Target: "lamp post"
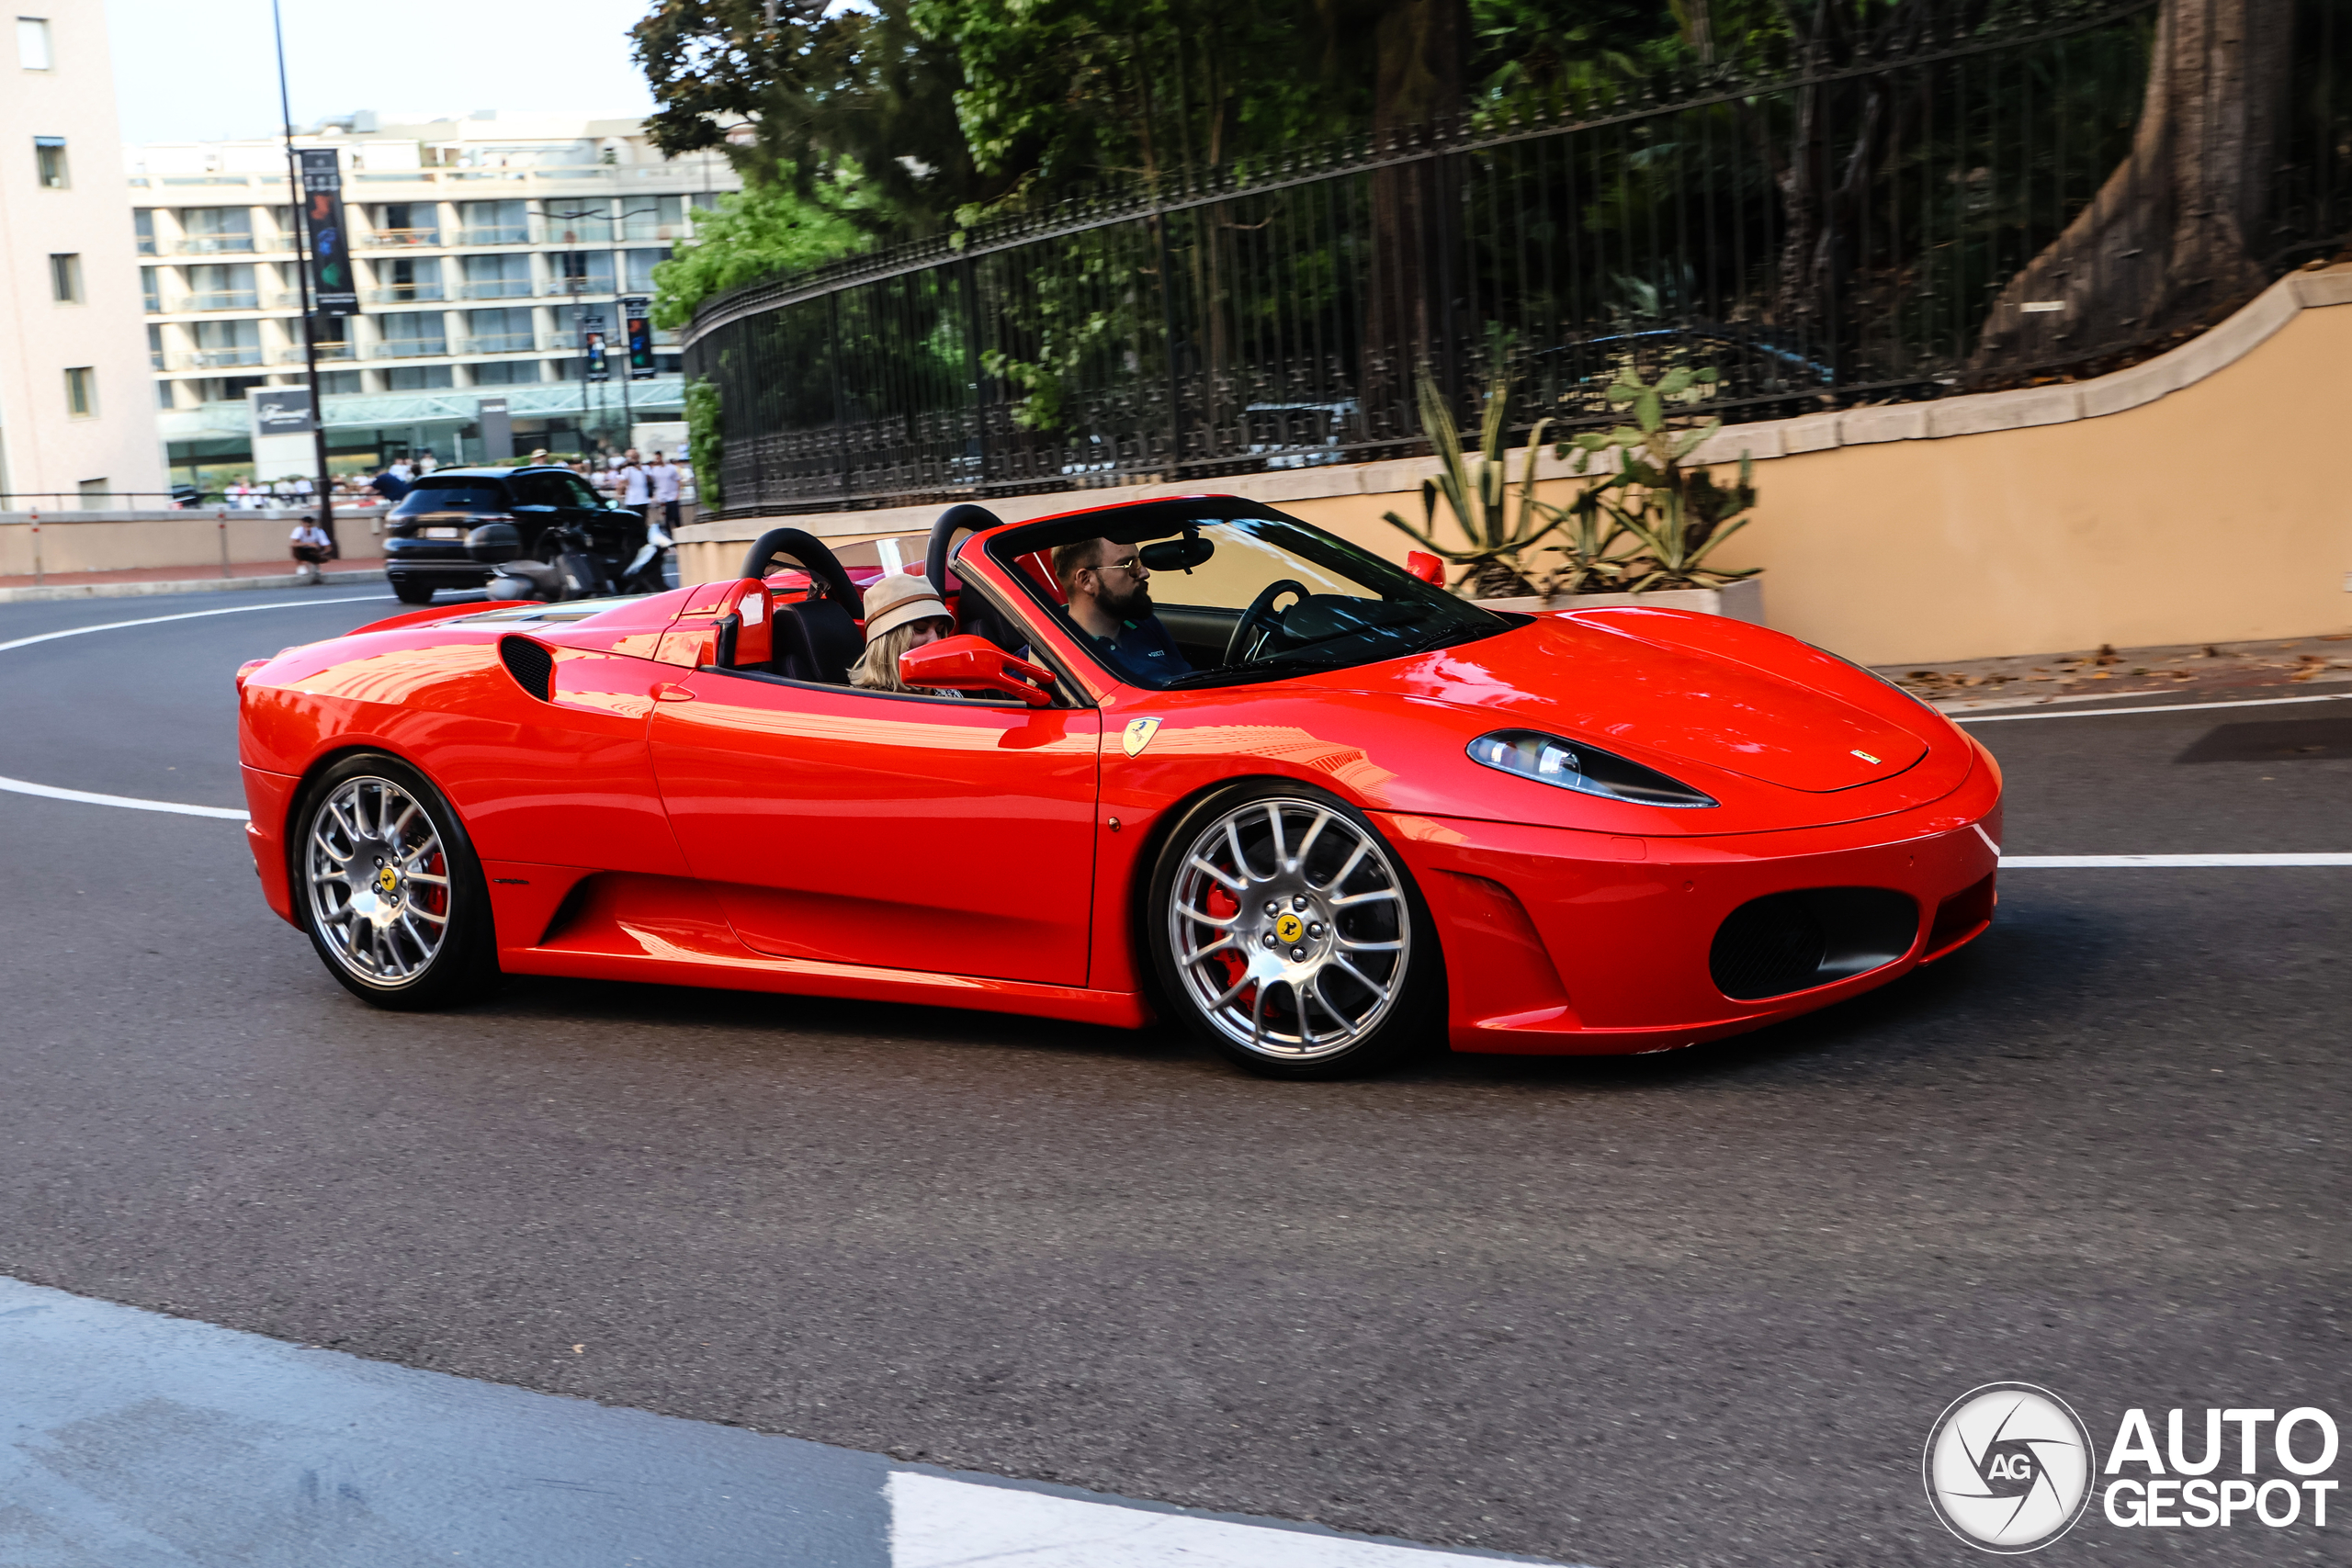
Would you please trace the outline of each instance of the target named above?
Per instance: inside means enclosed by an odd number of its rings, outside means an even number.
[[[328,536],[331,549],[336,545],[334,519],[327,440],[319,378],[315,327],[310,290],[310,265],[312,254],[303,186],[294,143],[279,0],[272,0],[272,19],[281,99],[282,134],[288,159],[290,205],[295,215],[296,265],[305,366],[314,437],[315,494],[317,525]]]

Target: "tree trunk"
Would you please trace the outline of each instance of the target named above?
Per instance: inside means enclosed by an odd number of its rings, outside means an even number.
[[[1411,385],[1416,368],[1450,359],[1452,326],[1444,281],[1446,249],[1457,237],[1451,204],[1453,188],[1447,159],[1434,158],[1377,169],[1371,175],[1372,227],[1360,396],[1370,436],[1408,439],[1419,433]],[[1380,151],[1408,145],[1461,110],[1469,16],[1465,0],[1385,0],[1371,28],[1374,56],[1374,136]]]
[[[2290,19],[2274,0],[2165,0],[2159,14],[2145,97],[2131,152],[2067,229],[2003,288],[1983,329],[1973,368],[1992,370],[2076,359],[2120,342],[2209,325],[2257,292],[2269,281],[2262,255],[2291,65]]]

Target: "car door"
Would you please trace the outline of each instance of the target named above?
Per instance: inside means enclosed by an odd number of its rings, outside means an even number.
[[[656,776],[691,874],[712,886],[741,940],[762,953],[822,961],[1069,986],[1085,985],[1092,894],[1100,715],[1091,707],[1036,709],[986,702],[876,694],[703,668],[664,689],[650,730]]]

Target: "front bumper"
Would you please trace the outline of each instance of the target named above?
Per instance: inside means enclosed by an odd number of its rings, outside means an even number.
[[[492,575],[490,568],[470,558],[463,540],[449,540],[390,537],[385,542],[387,576],[391,580],[430,581],[438,586],[481,586]]]
[[[1384,814],[1380,823],[1408,863],[1434,917],[1447,965],[1450,1041],[1456,1051],[1516,1054],[1628,1054],[1670,1049],[1767,1025],[1858,995],[1958,949],[1984,931],[1991,916],[2000,828],[1998,779],[1981,768],[1951,796],[1909,812],[1840,826],[1721,837],[1635,838],[1455,818]],[[1720,989],[1710,959],[1718,931],[1736,910],[1769,895],[1823,888],[1892,890],[1917,905],[1917,928],[1894,955],[1856,973],[1747,1001]]]

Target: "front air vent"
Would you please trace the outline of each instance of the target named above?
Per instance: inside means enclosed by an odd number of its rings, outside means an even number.
[[[499,646],[500,656],[509,673],[525,691],[542,703],[551,701],[552,654],[544,646],[523,637],[509,636],[501,639]]]
[[[1720,992],[1736,1000],[1758,1000],[1796,992],[1856,976],[1893,962],[1909,951],[1918,929],[1918,906],[1908,895],[1887,889],[1847,887],[1790,891],[1754,899],[1739,907],[1722,923],[1710,950],[1710,973]]]

